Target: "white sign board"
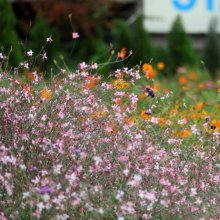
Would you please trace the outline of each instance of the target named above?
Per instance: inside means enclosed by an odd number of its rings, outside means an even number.
[[[209,28],[210,21],[212,17],[218,17],[218,30],[220,30],[220,0],[143,0],[143,6],[144,14],[146,18],[144,24],[149,33],[165,33],[169,32],[173,22],[177,15],[181,15],[182,19],[185,29],[188,33],[207,33]]]

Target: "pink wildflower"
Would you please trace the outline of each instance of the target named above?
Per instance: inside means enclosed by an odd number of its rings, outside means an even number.
[[[0,53],[0,58],[1,60],[5,58],[4,57],[2,53]]]
[[[47,42],[51,43],[53,40],[52,41],[52,36],[50,36],[46,39],[46,43]]]
[[[31,50],[30,49],[27,53],[27,55],[31,57],[32,56],[34,52]]]
[[[42,58],[43,62],[47,59],[47,53],[44,51],[42,54]]]
[[[159,182],[161,183],[159,184],[166,186],[170,186],[171,185],[170,181],[162,177]]]
[[[78,33],[79,32],[73,32],[72,34],[72,38],[75,39],[79,38],[80,37]]]
[[[96,63],[95,63],[91,65],[91,69],[97,69],[98,68],[98,64]]]
[[[161,200],[160,202],[164,207],[168,208],[168,207],[170,203],[171,202],[167,199],[163,199],[165,200]]]

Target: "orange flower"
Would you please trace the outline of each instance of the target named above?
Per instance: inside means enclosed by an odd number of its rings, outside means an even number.
[[[220,120],[218,121],[214,119],[210,122],[210,126],[212,130],[215,130],[217,128],[219,131],[220,129]]]
[[[145,120],[149,120],[151,118],[151,114],[147,111],[142,110],[140,116]]]
[[[220,94],[220,86],[217,90],[217,92],[219,92]]]
[[[146,78],[154,78],[156,75],[156,73],[153,69],[152,65],[150,64],[144,63],[142,67],[142,69],[145,74]]]
[[[196,73],[194,71],[190,71],[189,74],[189,79],[193,81],[196,80]]]
[[[41,92],[41,99],[44,100],[50,100],[52,97],[52,91],[46,88],[44,88]]]
[[[34,81],[36,78],[37,77],[33,74],[35,73],[29,72],[25,72],[25,73],[27,77],[30,81]]]
[[[164,70],[165,66],[164,62],[158,62],[157,65],[157,69],[160,70]]]
[[[204,106],[202,101],[199,101],[196,106],[196,107],[198,110],[202,110]]]
[[[178,112],[178,109],[172,109],[170,112],[171,115],[176,116]]]
[[[144,63],[142,67],[143,72],[152,71],[152,65],[145,63]]]
[[[218,120],[216,124],[217,129],[220,129],[220,120]]]
[[[120,105],[122,104],[122,98],[117,98],[113,101],[115,101],[115,104]]]
[[[213,119],[210,124],[211,126],[215,126],[216,128],[218,121],[217,120]]]
[[[153,86],[153,88],[155,91],[159,91],[160,87],[160,84],[157,82],[155,82]]]
[[[191,136],[191,132],[189,130],[185,129],[186,130],[181,130],[178,134],[179,137],[184,138],[189,138],[187,137]]]
[[[123,79],[125,74],[124,73],[122,70],[117,76],[118,79]]]
[[[169,93],[169,89],[166,85],[163,89],[164,94],[165,93]]]
[[[121,59],[125,59],[127,53],[126,48],[122,48],[120,52],[119,54],[118,52],[118,57]]]
[[[185,76],[180,76],[178,80],[179,82],[179,84],[184,85],[182,84],[186,84],[188,80],[187,79]]]
[[[103,111],[98,111],[92,114],[92,118],[95,119],[105,117],[107,113],[105,110],[101,110]]]
[[[95,78],[90,76],[86,78],[85,81],[85,88],[88,89],[92,89],[95,85]]]
[[[113,122],[114,123],[109,124],[105,129],[106,132],[113,135],[117,134],[118,130],[118,128],[117,124]]]
[[[162,127],[166,122],[166,119],[164,118],[159,118],[159,123]]]
[[[146,94],[144,93],[140,93],[138,96],[139,99],[142,100],[146,97]]]
[[[200,82],[198,85],[198,89],[203,90],[201,89],[205,89],[205,83],[204,82]]]
[[[130,126],[131,126],[138,123],[138,121],[136,117],[129,117],[125,119],[126,124]]]

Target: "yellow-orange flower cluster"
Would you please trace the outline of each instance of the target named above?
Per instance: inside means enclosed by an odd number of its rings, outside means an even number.
[[[117,89],[125,89],[130,87],[130,83],[122,79],[118,79],[114,81],[114,87]]]
[[[43,101],[46,100],[50,100],[52,97],[52,91],[46,88],[44,88],[41,92],[40,97]]]
[[[135,125],[133,124],[138,124],[138,119],[135,117],[128,117],[127,119],[126,117],[125,123],[130,126]]]
[[[179,131],[178,136],[181,138],[187,138],[191,136],[191,131],[187,129]]]
[[[213,119],[210,124],[214,129],[220,130],[220,120],[217,120]]]
[[[103,110],[99,111],[98,111],[92,114],[92,118],[95,119],[105,117],[107,114],[107,112]]]

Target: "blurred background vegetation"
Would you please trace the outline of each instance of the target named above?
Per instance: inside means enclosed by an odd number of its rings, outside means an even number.
[[[6,0],[0,0],[0,41],[1,53],[9,57],[9,64],[14,67],[21,61],[26,59],[23,54],[30,50],[34,51],[34,63],[37,69],[46,73],[59,71],[56,66],[63,66],[63,58],[67,66],[71,69],[75,69],[80,62],[103,63],[110,62],[111,58],[119,53],[122,48],[126,48],[127,53],[134,52],[131,56],[123,62],[117,63],[113,65],[105,65],[98,70],[107,77],[110,72],[111,68],[131,67],[145,63],[150,63],[155,66],[159,63],[164,63],[163,69],[164,75],[172,75],[176,74],[178,67],[184,66],[192,68],[196,68],[201,67],[201,60],[203,60],[211,75],[214,78],[218,77],[220,68],[220,40],[219,35],[216,30],[216,22],[215,18],[211,23],[209,32],[206,37],[206,43],[202,52],[198,53],[193,47],[190,36],[186,32],[180,17],[176,18],[170,31],[166,36],[167,42],[166,46],[162,47],[154,44],[151,37],[143,25],[143,16],[135,4],[121,4],[111,0],[74,0],[18,1],[20,0],[10,2]],[[72,39],[72,32],[78,32],[80,36],[77,40]],[[47,54],[47,62],[42,62],[41,55],[45,51]],[[46,43],[46,38],[52,36],[53,43]],[[56,59],[56,65],[53,64]]]

